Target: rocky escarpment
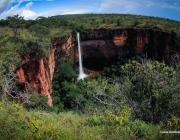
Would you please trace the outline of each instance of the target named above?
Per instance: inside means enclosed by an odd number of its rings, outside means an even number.
[[[103,67],[107,65],[110,61],[112,61],[119,56],[120,57],[130,57],[135,56],[141,54],[147,54],[149,58],[155,59],[161,61],[170,62],[174,56],[175,54],[179,54],[180,50],[180,39],[176,33],[172,32],[171,33],[158,30],[148,29],[132,29],[128,28],[130,29],[101,29],[87,30],[80,33],[81,37],[81,44],[83,52],[84,64],[84,66],[86,66],[91,69],[96,68],[93,70],[102,70]],[[78,60],[78,54],[77,47],[75,47],[75,56],[77,62]]]
[[[146,54],[151,58],[159,60],[163,60],[167,62],[171,61],[175,54],[179,54],[180,50],[180,39],[176,33],[163,32],[159,30],[145,29],[95,29],[93,30],[88,30],[80,32],[81,38],[81,42],[83,57],[83,62],[84,66],[88,68],[90,72],[97,71],[101,71],[105,65],[106,66],[118,57],[130,57],[134,56],[138,54]],[[16,74],[19,80],[21,88],[25,93],[30,91],[35,93],[44,95],[48,97],[48,104],[52,107],[52,100],[51,96],[52,92],[52,82],[54,71],[58,71],[58,66],[62,60],[66,59],[70,54],[70,48],[74,47],[74,58],[77,63],[78,59],[78,50],[77,45],[74,46],[72,42],[72,36],[68,37],[60,38],[55,38],[52,42],[48,59],[43,58],[35,59],[34,54],[33,53],[27,54],[22,55],[22,59],[21,66],[17,69]]]
[[[22,91],[27,92],[32,92],[38,94],[44,95],[48,97],[48,105],[51,106],[52,106],[52,96],[51,98],[52,90],[52,81],[54,72],[57,65],[57,64],[61,62],[62,60],[67,58],[69,54],[69,50],[72,45],[71,41],[72,37],[71,36],[66,39],[67,38],[55,38],[52,42],[51,49],[50,53],[48,57],[48,62],[45,58],[41,57],[38,59],[36,58],[35,60],[35,53],[31,53],[22,55],[20,67],[16,70],[16,74]]]

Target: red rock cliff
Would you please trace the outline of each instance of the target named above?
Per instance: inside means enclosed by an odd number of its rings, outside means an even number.
[[[144,29],[96,29],[84,31],[80,33],[81,37],[81,44],[83,53],[84,63],[91,66],[96,67],[97,65],[101,67],[101,70],[105,66],[108,61],[117,56],[124,57],[128,56],[129,57],[134,56],[138,54],[147,53],[149,57],[160,60],[170,61],[174,54],[179,54],[180,50],[180,40],[177,35],[178,34],[163,32],[158,30]],[[48,97],[48,104],[52,107],[52,100],[51,96],[52,92],[52,80],[54,72],[58,70],[58,66],[61,61],[69,56],[69,49],[73,46],[72,41],[72,36],[68,37],[56,38],[52,41],[51,49],[46,66],[43,58],[36,60],[34,58],[34,54],[26,54],[22,56],[22,61],[21,66],[17,69],[16,73],[22,88],[25,92],[31,91],[32,92],[44,95]],[[75,61],[78,61],[78,51],[77,44],[74,48]]]
[[[115,56],[125,57],[128,56],[130,57],[139,54],[146,54],[151,58],[158,60],[165,60],[166,62],[171,61],[171,60],[174,55],[175,54],[179,54],[180,50],[180,43],[180,39],[176,33],[172,32],[173,33],[164,32],[159,30],[147,29],[96,29],[92,30],[87,30],[80,33],[81,37],[81,44],[83,52],[83,56],[84,60],[85,61],[90,58],[93,60],[93,58],[101,59],[105,61],[107,61],[111,58]],[[77,62],[78,60],[78,54],[77,47],[75,47],[75,56]],[[90,61],[89,59],[88,64]]]
[[[72,48],[71,37],[72,39],[71,35],[67,40],[64,36],[64,38],[57,38],[52,41],[51,51],[48,57],[48,62],[46,67],[45,65],[44,58],[40,58],[39,60],[35,60],[34,55],[33,53],[29,54],[22,55],[22,59],[21,66],[17,69],[16,74],[17,76],[22,89],[25,92],[35,92],[33,93],[44,95],[48,97],[48,105],[51,106],[52,106],[52,96],[51,98],[52,90],[52,82],[54,71],[56,67],[56,66],[59,63],[69,55],[69,50],[71,46]]]

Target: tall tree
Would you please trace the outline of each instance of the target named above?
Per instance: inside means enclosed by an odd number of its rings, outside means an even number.
[[[14,37],[15,39],[19,39],[18,38],[20,34],[18,30],[22,25],[24,21],[24,17],[20,16],[18,14],[16,15],[12,16],[14,17],[7,17],[7,19],[9,22],[9,26],[12,28]]]

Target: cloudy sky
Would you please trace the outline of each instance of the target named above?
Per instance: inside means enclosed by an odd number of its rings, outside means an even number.
[[[4,19],[8,16],[13,16],[14,14],[18,14],[22,16],[26,19],[35,19],[39,16],[45,16],[45,17],[57,15],[70,14],[96,13],[117,13],[130,14],[143,15],[163,17],[180,21],[180,0],[0,0],[0,19]]]

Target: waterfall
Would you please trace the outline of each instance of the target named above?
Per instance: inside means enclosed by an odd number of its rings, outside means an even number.
[[[80,42],[80,38],[79,31],[77,34],[78,46],[79,62],[79,75],[78,80],[82,79],[82,80],[86,77],[88,76],[85,74],[83,70],[82,59],[81,47]]]

